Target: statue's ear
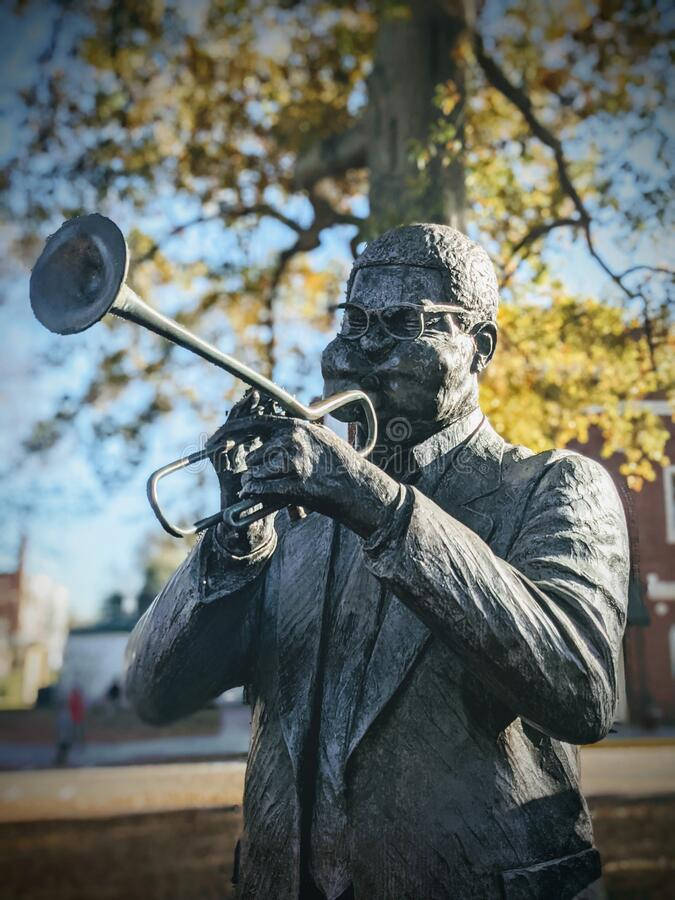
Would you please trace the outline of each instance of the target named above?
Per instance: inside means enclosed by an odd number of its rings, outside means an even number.
[[[471,329],[470,334],[474,341],[475,350],[471,368],[472,373],[478,374],[487,366],[495,352],[497,341],[497,327],[495,323],[491,322],[480,322]]]

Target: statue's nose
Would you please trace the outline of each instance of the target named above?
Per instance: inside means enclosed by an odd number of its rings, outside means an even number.
[[[377,360],[386,356],[392,348],[395,342],[393,338],[385,332],[379,323],[376,323],[371,320],[370,326],[367,331],[363,334],[359,340],[359,345],[363,354],[372,360]]]

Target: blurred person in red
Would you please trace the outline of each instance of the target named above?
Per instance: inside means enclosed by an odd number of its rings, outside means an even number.
[[[78,741],[83,744],[85,734],[84,729],[86,709],[84,697],[82,692],[76,684],[71,689],[68,696],[68,708],[72,725],[72,734],[73,742]]]

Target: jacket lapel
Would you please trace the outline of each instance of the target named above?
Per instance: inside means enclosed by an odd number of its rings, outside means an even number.
[[[354,712],[345,763],[365,734],[369,727],[402,682],[423,647],[431,637],[431,632],[417,616],[395,596],[391,594],[388,607],[375,643],[365,676],[360,702]]]
[[[333,548],[337,527],[333,519],[317,514],[311,514],[291,528],[280,543],[278,564],[283,572],[283,584],[287,590],[281,590],[277,602],[277,636],[279,684],[279,712],[282,730],[296,777],[298,773],[298,761],[309,725],[317,671],[322,621],[327,589],[330,582],[330,567],[335,564]]]
[[[469,441],[448,454],[444,461],[441,477],[436,480],[431,491],[420,483],[420,489],[434,500],[439,506],[487,541],[493,528],[494,516],[493,502],[491,496],[501,486],[501,471],[505,442],[494,430],[486,418]]]
[[[459,447],[433,460],[423,470],[415,487],[486,541],[493,529],[493,517],[490,513],[491,502],[487,498],[498,489],[501,482],[501,463],[505,444],[485,419],[470,439]],[[361,701],[354,713],[345,763],[358,745],[370,726],[399,687],[423,648],[432,637],[430,630],[405,604],[392,594],[366,671]]]

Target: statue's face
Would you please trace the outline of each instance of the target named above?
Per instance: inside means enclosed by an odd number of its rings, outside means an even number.
[[[475,402],[476,378],[472,371],[475,349],[474,339],[458,327],[452,313],[426,314],[424,335],[413,340],[398,339],[387,332],[380,321],[371,316],[367,332],[358,338],[348,339],[341,333],[323,350],[322,365],[326,395],[351,388],[360,388],[370,395],[382,430],[393,420],[403,419],[410,425],[411,437],[432,429],[434,424],[448,422],[464,412],[468,402]],[[369,310],[381,310],[399,304],[415,304],[423,308],[453,302],[444,294],[441,273],[435,270],[403,265],[384,265],[358,269],[348,301]]]

